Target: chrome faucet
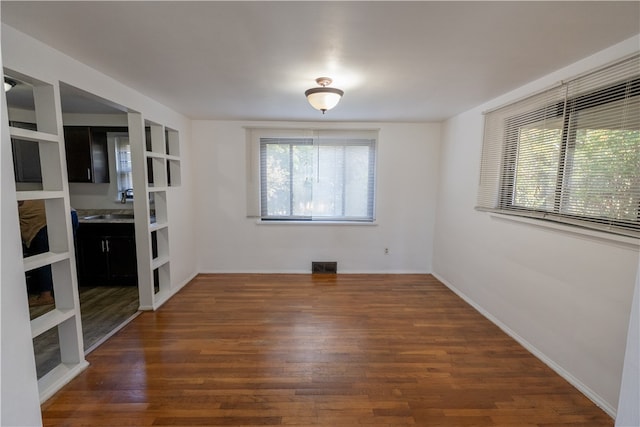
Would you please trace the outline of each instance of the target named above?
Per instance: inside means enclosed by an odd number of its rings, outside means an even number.
[[[130,188],[123,191],[122,190],[120,201],[122,204],[126,203],[127,198],[133,198],[133,190],[134,189]]]

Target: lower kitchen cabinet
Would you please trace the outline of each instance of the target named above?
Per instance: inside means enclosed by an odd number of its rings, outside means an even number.
[[[81,286],[137,286],[137,267],[134,228],[133,223],[95,223],[85,222],[80,225],[77,234],[79,282]]]

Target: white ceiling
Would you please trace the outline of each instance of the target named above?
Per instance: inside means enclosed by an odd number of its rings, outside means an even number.
[[[640,32],[640,1],[573,2],[395,2],[207,2],[203,1],[119,2],[13,2],[1,1],[1,21],[65,53],[192,118],[201,119],[381,121],[437,121],[445,119],[632,36]],[[303,94],[320,75],[332,77],[335,86],[346,91],[342,101],[324,116],[309,106]]]

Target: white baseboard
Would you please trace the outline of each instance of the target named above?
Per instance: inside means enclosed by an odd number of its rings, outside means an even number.
[[[249,270],[202,270],[197,274],[308,274],[308,275],[312,274],[310,264],[308,269],[298,269],[284,270],[280,269],[272,270],[257,270],[253,271]],[[353,274],[395,274],[399,275],[406,274],[433,274],[429,271],[409,270],[341,270],[340,265],[338,265],[338,274],[342,274],[346,275]]]
[[[453,292],[470,305],[481,314],[497,326],[504,332],[520,344],[559,375],[566,380],[615,420],[617,409],[613,407],[595,392],[559,365],[529,342],[496,318],[458,289],[439,275],[435,273],[430,273],[435,277]]]
[[[161,306],[178,292],[192,280],[196,277],[198,273],[192,273],[188,278],[175,287],[170,288],[164,295],[156,294],[159,298],[154,302],[152,310],[156,310],[161,307]]]
[[[167,292],[164,292],[156,294],[157,299],[152,306],[146,305],[140,305],[138,309],[140,311],[152,311],[156,310],[160,307],[173,296],[178,292],[192,280],[200,273],[192,273],[188,278],[181,282],[178,286],[170,288]]]
[[[42,404],[51,397],[58,391],[72,380],[89,366],[89,364],[86,360],[82,360],[79,364],[61,364],[54,368],[38,380],[38,384],[40,404]]]

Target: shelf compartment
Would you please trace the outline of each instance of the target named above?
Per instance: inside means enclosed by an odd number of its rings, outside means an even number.
[[[163,228],[156,231],[151,231],[152,251],[152,261],[153,269],[157,268],[161,265],[169,261],[169,228]]]
[[[145,133],[146,139],[146,143],[147,151],[165,154],[165,138],[163,126],[159,124],[152,122],[148,120],[145,120],[145,127],[147,130]]]
[[[179,139],[179,135],[178,131],[169,128],[165,128],[166,152],[169,156],[178,158],[180,156]]]
[[[173,187],[177,187],[181,185],[181,168],[179,160],[167,160],[167,180],[168,186]]]
[[[157,267],[158,268],[153,268],[154,288],[154,293],[157,294],[170,293],[171,284],[170,279],[170,262],[168,262],[168,255],[167,258],[167,262],[165,262],[165,257],[158,258],[158,264],[162,264]],[[151,263],[153,263],[157,260],[155,260]]]
[[[149,189],[150,203],[153,207],[154,214],[155,222],[159,224],[163,224],[168,223],[167,192],[167,188],[163,189],[157,188],[159,189]],[[152,221],[151,214],[150,216],[150,222]]]
[[[158,188],[167,187],[166,160],[163,155],[159,156],[155,156],[147,157],[148,177],[148,187]]]

